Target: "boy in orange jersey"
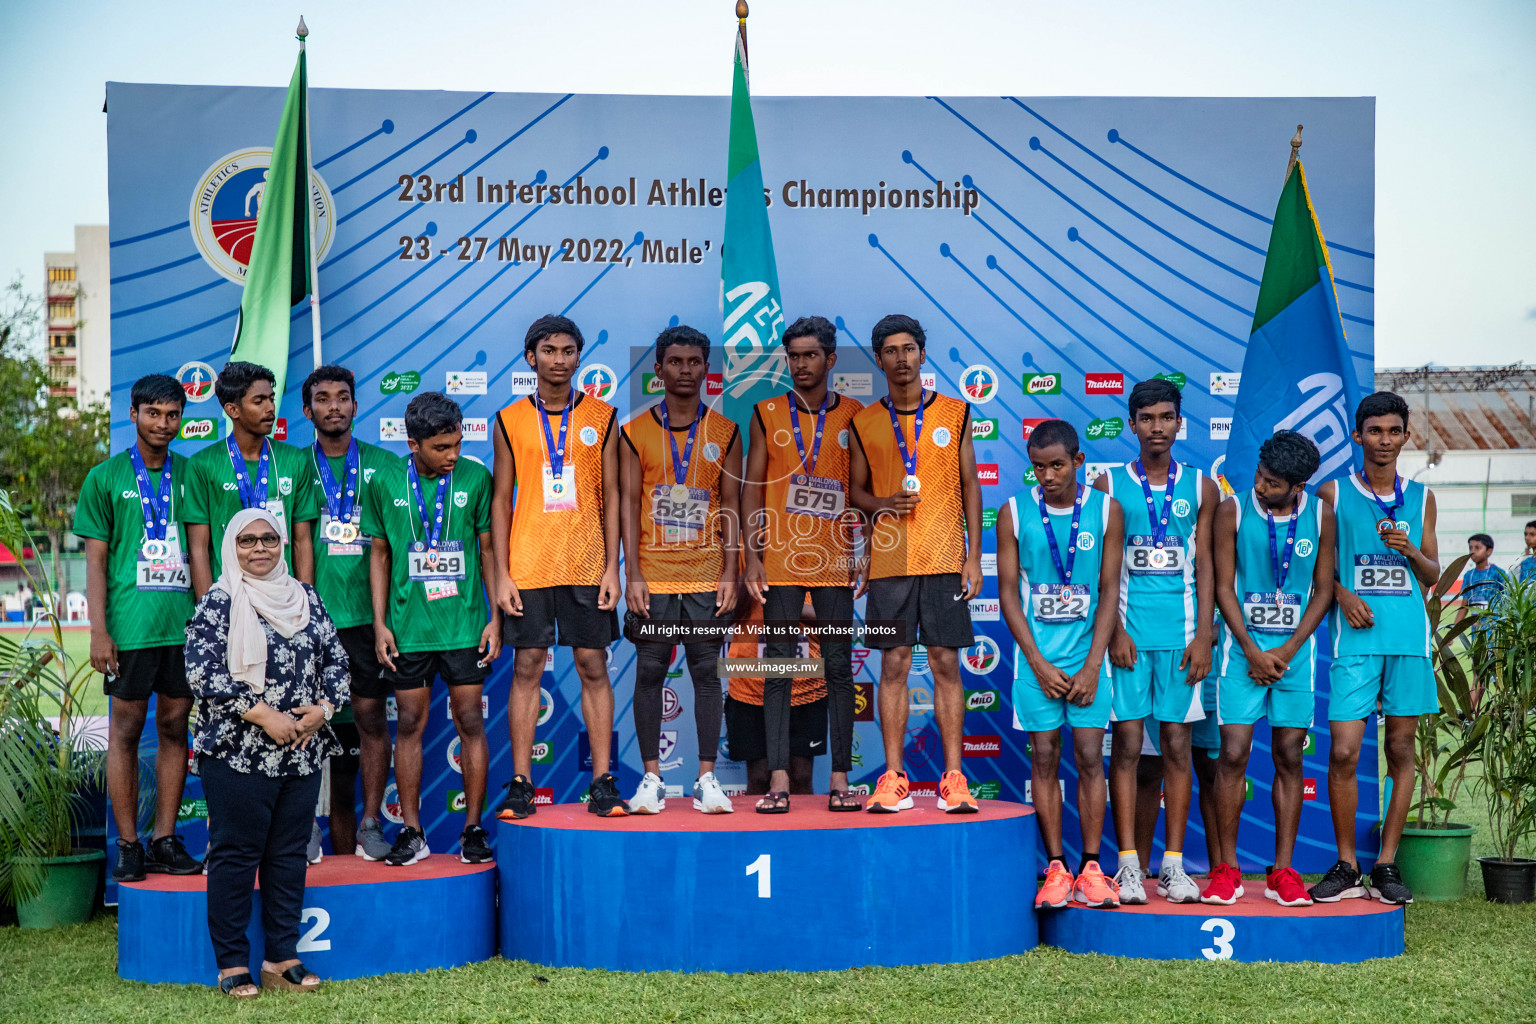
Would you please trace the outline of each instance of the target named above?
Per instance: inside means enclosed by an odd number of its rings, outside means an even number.
[[[656,374],[665,389],[661,402],[636,414],[623,428],[620,455],[621,493],[621,533],[626,559],[626,633],[636,645],[635,726],[645,773],[629,806],[631,813],[658,813],[665,808],[665,787],[660,774],[659,748],[664,682],[673,642],[683,643],[694,689],[699,771],[693,790],[695,809],[708,813],[729,813],[734,810],[714,774],[722,717],[721,691],[716,661],[736,600],[739,548],[739,482],[741,478],[741,441],[735,423],[703,405],[699,395],[708,374],[709,338],[692,327],[681,325],[667,328],[657,337]]]
[[[507,406],[498,414],[494,440],[493,546],[499,584],[496,600],[503,613],[503,644],[515,650],[513,680],[508,700],[508,725],[515,774],[495,812],[501,820],[521,819],[535,813],[535,791],[530,776],[542,678],[548,649],[555,644],[571,648],[582,691],[582,711],[592,750],[593,778],[588,791],[588,812],[614,818],[628,814],[609,765],[614,702],[606,664],[606,649],[618,636],[619,471],[615,409],[571,386],[585,340],[576,324],[563,316],[547,315],[536,320],[525,334],[525,359],[537,375],[537,392]]]
[[[852,527],[859,517],[847,501],[851,420],[863,407],[857,400],[830,392],[827,377],[836,363],[836,327],[823,317],[805,317],[792,323],[782,338],[793,390],[757,403],[751,421],[743,504],[747,527],[743,583],[747,593],[763,606],[764,625],[775,632],[765,640],[765,657],[793,658],[797,642],[778,633],[797,625],[807,595],[811,599],[817,620],[835,629],[851,629],[854,598],[862,593],[867,567],[855,563]],[[847,785],[851,762],[854,708],[850,634],[822,636],[832,755],[829,810],[856,811],[861,806]],[[758,813],[782,813],[788,810],[790,789],[791,681],[788,677],[766,679],[761,700],[769,772],[767,796],[756,804]]]
[[[934,707],[944,752],[945,770],[940,780],[938,809],[953,813],[973,813],[979,808],[961,768],[964,697],[958,651],[975,643],[967,600],[981,594],[981,494],[970,433],[970,405],[922,388],[920,368],[925,358],[925,333],[916,319],[894,313],[876,323],[871,337],[875,357],[887,380],[889,396],[859,413],[852,422],[854,444],[850,461],[850,492],[853,503],[873,519],[866,625],[896,624],[901,636],[867,635],[866,646],[882,650],[879,711],[887,767],[867,805],[869,811],[892,813],[913,806],[902,759],[909,705],[908,680],[914,643],[925,644],[934,680]]]

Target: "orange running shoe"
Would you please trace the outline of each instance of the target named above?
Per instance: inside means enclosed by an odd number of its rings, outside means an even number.
[[[907,777],[905,771],[889,770],[880,776],[874,793],[867,803],[866,810],[877,813],[894,813],[902,810],[911,809],[914,805],[909,789]]]
[[[1044,883],[1038,892],[1035,901],[1035,908],[1061,909],[1066,907],[1071,899],[1074,881],[1073,877],[1060,860],[1052,859],[1047,868]]]
[[[1073,887],[1073,898],[1078,902],[1092,908],[1117,908],[1120,904],[1117,886],[1111,879],[1104,875],[1097,861],[1089,861],[1083,868],[1077,877]]]
[[[959,813],[970,814],[977,813],[979,809],[978,800],[970,793],[968,781],[963,772],[956,770],[944,773],[940,780],[937,806],[939,810],[949,813]]]

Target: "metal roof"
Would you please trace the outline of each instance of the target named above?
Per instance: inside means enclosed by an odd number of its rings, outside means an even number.
[[[1437,450],[1499,450],[1536,449],[1536,367],[1518,363],[1505,366],[1390,368],[1376,371],[1376,390],[1396,392],[1409,403],[1411,414],[1411,436],[1407,448]]]

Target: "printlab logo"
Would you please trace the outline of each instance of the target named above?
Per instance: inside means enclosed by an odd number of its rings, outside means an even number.
[[[219,421],[211,418],[193,418],[182,420],[178,435],[181,440],[209,440],[219,436]]]
[[[1116,372],[1091,372],[1085,374],[1085,393],[1091,395],[1118,395],[1124,393],[1124,374]]]
[[[1209,432],[1211,440],[1224,440],[1230,437],[1233,421],[1233,417],[1214,417],[1209,420]]]
[[[537,388],[537,375],[533,372],[513,372],[510,376],[510,383],[511,393],[515,395],[530,395],[535,393]]]
[[[613,395],[617,387],[617,378],[612,368],[604,364],[596,363],[581,368],[577,374],[576,386],[590,397],[606,401]]]
[[[920,383],[922,388],[929,390],[935,390],[937,386],[936,373],[929,371],[925,371],[920,374]]]
[[[962,663],[969,672],[976,675],[989,675],[1000,662],[1001,652],[997,642],[988,636],[980,635],[974,645],[964,650],[962,657]],[[1000,617],[1000,603],[992,599],[997,608],[991,615],[992,620]]]
[[[420,371],[389,372],[380,381],[379,389],[382,394],[404,394],[412,392],[420,386],[421,380]]]
[[[1038,373],[1036,374],[1024,374],[1022,382],[1023,393],[1027,395],[1061,395],[1061,376],[1057,373]]]
[[[996,598],[975,598],[968,602],[971,621],[1000,621],[1000,601]]]
[[[484,371],[445,371],[445,392],[450,395],[457,394],[464,394],[483,395],[487,393],[488,374]]]
[[[467,417],[462,420],[462,437],[464,441],[473,441],[484,442],[489,440],[488,418],[479,418]]]
[[[190,225],[196,247],[210,267],[231,282],[243,286],[256,232],[257,219],[266,185],[271,155],[271,148],[257,147],[231,152],[213,163],[204,173],[192,194],[189,211]],[[323,261],[331,244],[335,223],[335,204],[327,185],[317,172],[311,171],[310,208],[311,227],[318,244],[318,261]]]
[[[1209,376],[1209,393],[1213,395],[1235,395],[1239,393],[1241,373],[1211,372]]]
[[[177,371],[176,378],[181,385],[189,402],[198,403],[209,400],[213,396],[216,376],[214,370],[207,362],[192,361],[184,364]]]
[[[1123,419],[1118,417],[1113,418],[1093,419],[1088,425],[1085,432],[1088,440],[1110,440],[1119,437],[1123,431],[1125,424]]]
[[[973,418],[971,422],[971,440],[994,440],[999,438],[1000,434],[997,419],[979,418]]]
[[[976,364],[968,367],[963,371],[960,379],[962,390],[967,399],[978,404],[990,402],[996,395],[999,383],[998,375],[992,367],[982,364]]]

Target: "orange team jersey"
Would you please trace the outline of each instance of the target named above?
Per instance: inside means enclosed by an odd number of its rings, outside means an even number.
[[[565,442],[564,480],[558,481],[551,474],[544,433],[539,421],[542,410],[536,395],[521,399],[501,410],[496,419],[512,454],[517,483],[509,541],[509,576],[519,589],[599,584],[605,566],[606,552],[603,524],[603,476],[602,453],[615,420],[614,407],[576,390]],[[560,411],[548,417],[550,435],[559,443]]]
[[[651,591],[660,594],[703,593],[715,590],[723,573],[724,559],[720,527],[721,486],[739,486],[739,480],[723,480],[723,460],[739,429],[730,419],[701,405],[703,420],[699,425],[681,491],[676,489],[672,451],[654,406],[638,414],[624,425],[622,436],[639,458],[641,474],[639,568]],[[672,425],[678,456],[682,457],[687,444],[688,425]]]
[[[851,584],[854,559],[853,542],[856,516],[847,500],[851,423],[863,404],[846,396],[833,394],[827,411],[820,450],[813,467],[803,467],[790,419],[792,405],[796,408],[808,463],[815,448],[816,412],[799,408],[799,403],[785,394],[757,402],[754,412],[766,440],[767,464],[764,504],[766,524],[763,536],[763,561],[769,585],[844,586]]]
[[[746,597],[748,608],[747,615],[738,620],[729,645],[727,657],[736,659],[765,657],[764,644],[746,628],[755,623],[760,626],[763,621],[762,605]],[[763,705],[764,678],[760,677],[729,677],[728,682],[728,693],[731,698],[741,703],[757,706]],[[799,706],[815,702],[828,696],[824,678],[797,678],[792,681],[791,706]],[[819,640],[808,638],[799,645],[796,656],[804,658],[821,658]]]
[[[970,407],[966,402],[928,391],[922,434],[916,448],[916,473],[921,483],[919,506],[905,517],[882,514],[876,517],[871,542],[871,579],[961,572],[965,555],[965,531],[960,472],[960,442],[968,436]],[[871,494],[881,498],[899,494],[906,471],[891,423],[887,397],[857,413],[853,421],[854,434],[869,464]],[[915,411],[897,412],[908,448],[912,452]]]

